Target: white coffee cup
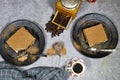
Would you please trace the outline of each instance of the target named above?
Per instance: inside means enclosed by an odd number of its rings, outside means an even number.
[[[84,74],[86,68],[85,67],[83,60],[76,58],[71,59],[73,60],[68,60],[65,68],[71,75],[71,76],[76,77],[82,77]]]

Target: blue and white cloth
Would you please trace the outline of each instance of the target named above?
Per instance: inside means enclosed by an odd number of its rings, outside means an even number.
[[[0,80],[68,80],[69,76],[67,72],[63,69],[61,68],[57,68],[43,67],[38,67],[23,71],[12,65],[4,62],[0,62]]]

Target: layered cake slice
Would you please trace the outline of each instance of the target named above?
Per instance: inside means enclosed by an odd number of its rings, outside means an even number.
[[[35,37],[32,36],[30,32],[23,27],[22,27],[16,31],[6,42],[15,52],[17,52],[21,50],[26,50],[30,45],[34,44],[35,40]]]
[[[97,24],[99,25],[92,26],[88,28],[83,29],[83,31],[86,41],[89,45],[91,47],[97,44],[103,43],[104,42],[108,40],[106,33],[102,24]]]

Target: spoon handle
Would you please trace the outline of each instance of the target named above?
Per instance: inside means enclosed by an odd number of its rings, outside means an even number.
[[[31,56],[43,57],[47,57],[47,55],[45,54],[39,54],[41,55],[37,54],[28,54]]]
[[[107,52],[115,52],[117,50],[113,49],[103,49],[98,51]]]

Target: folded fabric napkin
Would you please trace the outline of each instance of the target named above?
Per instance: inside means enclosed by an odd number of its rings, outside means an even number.
[[[60,68],[45,67],[38,67],[23,71],[19,69],[15,66],[4,62],[0,62],[0,80],[68,80],[69,76],[68,74],[64,69]]]

